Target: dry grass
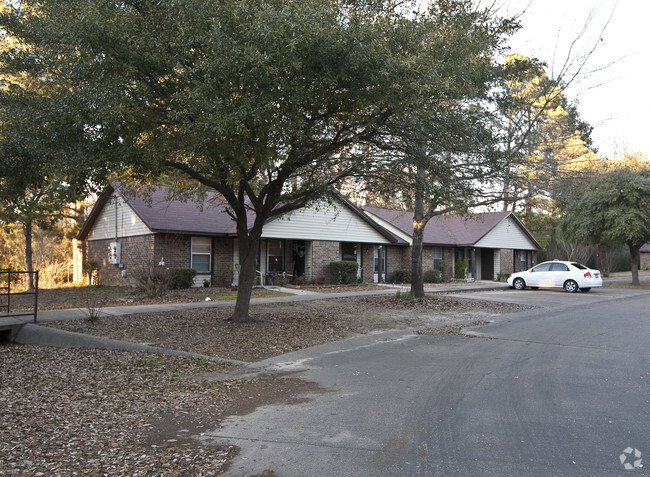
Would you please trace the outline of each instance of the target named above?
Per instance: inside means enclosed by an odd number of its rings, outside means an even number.
[[[631,280],[632,282],[631,272],[614,272],[604,279],[603,287],[617,288],[638,289],[650,290],[650,270],[639,270],[640,286],[632,285]]]

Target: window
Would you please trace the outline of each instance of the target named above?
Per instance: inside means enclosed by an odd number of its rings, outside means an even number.
[[[284,271],[284,265],[283,242],[282,240],[268,240],[267,245],[267,271],[273,273],[278,273]]]
[[[203,274],[210,273],[211,269],[211,237],[191,237],[191,268],[194,268],[198,274]]]
[[[378,273],[379,259],[378,260],[379,252],[379,247],[375,246],[377,247],[374,247],[374,273]],[[387,252],[385,247],[381,247],[382,263],[382,275],[386,275],[386,252]]]
[[[341,243],[341,255],[343,261],[357,261],[357,243]]]
[[[551,267],[551,271],[569,271],[569,269],[565,264],[559,263],[553,263]]]
[[[521,251],[520,254],[520,271],[524,271],[527,270],[527,255],[525,251]]]
[[[434,247],[433,252],[433,269],[438,270],[442,273],[443,267],[443,248],[441,247]]]

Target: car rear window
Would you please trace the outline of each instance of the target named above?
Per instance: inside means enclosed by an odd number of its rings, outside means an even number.
[[[579,263],[574,263],[576,262],[572,263],[571,264],[571,265],[581,270],[587,269],[589,268]]]

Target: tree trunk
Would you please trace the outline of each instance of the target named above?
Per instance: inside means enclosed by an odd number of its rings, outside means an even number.
[[[240,255],[239,262],[240,265],[238,289],[235,307],[233,314],[228,320],[234,323],[254,322],[254,319],[249,314],[250,303],[253,287],[255,283],[257,257],[259,250],[259,246],[260,234],[255,234],[251,234],[238,238]]]
[[[33,265],[33,249],[32,245],[33,225],[31,220],[25,223],[23,228],[25,240],[25,254],[26,264],[28,275],[28,285],[30,290],[34,290]]]
[[[422,265],[423,231],[427,221],[424,216],[424,199],[421,187],[416,185],[414,208],[412,252],[411,285],[411,294],[418,298],[424,298],[423,269]],[[417,173],[419,181],[423,178],[425,173],[422,169],[418,167]]]
[[[639,275],[638,271],[639,273],[640,252],[641,245],[635,246],[629,245],[631,260],[632,284],[636,286],[640,286]]]
[[[411,290],[411,294],[418,298],[424,298],[425,294],[424,290],[423,275],[422,253],[423,247],[423,228],[415,227],[414,225],[412,249]]]

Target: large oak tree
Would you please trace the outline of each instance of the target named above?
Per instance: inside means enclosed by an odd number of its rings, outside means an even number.
[[[270,218],[295,210],[318,197],[343,178],[361,175],[372,169],[375,156],[366,152],[385,143],[381,138],[389,132],[391,122],[408,115],[415,124],[421,111],[423,122],[463,83],[474,81],[474,70],[463,66],[492,53],[495,43],[512,27],[510,22],[478,13],[468,0],[438,0],[423,12],[417,2],[366,0],[255,1],[155,0],[22,0],[17,7],[7,1],[8,12],[0,16],[0,27],[26,45],[3,54],[3,71],[47,80],[50,100],[75,118],[73,122],[85,135],[83,164],[97,171],[116,172],[147,181],[172,169],[222,194],[237,225],[240,255],[240,288],[232,320],[246,322],[263,224]],[[478,32],[485,47],[465,48]],[[70,154],[70,161],[80,161],[78,154]]]

